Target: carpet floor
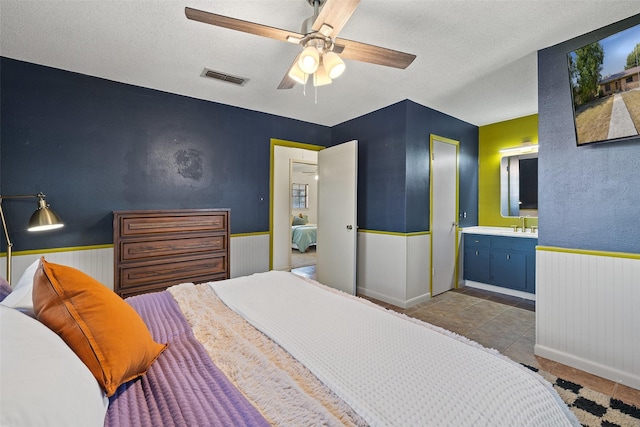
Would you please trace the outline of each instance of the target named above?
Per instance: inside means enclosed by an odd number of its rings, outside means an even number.
[[[308,266],[316,264],[316,247],[311,245],[305,253],[301,253],[296,249],[292,249],[291,262],[291,268],[296,268]]]

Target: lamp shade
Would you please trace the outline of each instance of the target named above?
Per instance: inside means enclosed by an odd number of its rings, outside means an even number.
[[[298,65],[302,71],[308,74],[313,74],[317,69],[319,65],[319,54],[317,49],[313,46],[307,46],[302,52],[300,56],[298,61]]]
[[[328,75],[326,71],[324,66],[321,63],[320,65],[316,71],[313,76],[313,85],[316,87],[326,85],[331,83],[332,81],[330,77]]]
[[[328,52],[323,55],[323,63],[327,73],[330,78],[334,79],[340,76],[344,71],[346,67],[345,63],[342,60],[335,52]]]
[[[296,82],[305,85],[308,77],[308,76],[298,65],[298,64],[297,60],[292,66],[288,73],[288,76]]]
[[[42,231],[55,229],[63,227],[64,225],[61,219],[46,203],[45,198],[40,197],[37,210],[32,215],[29,221],[28,231]]]

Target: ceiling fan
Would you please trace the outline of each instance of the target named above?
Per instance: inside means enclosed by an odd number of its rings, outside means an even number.
[[[297,83],[306,84],[309,76],[313,76],[313,86],[320,86],[331,83],[332,79],[341,75],[345,68],[342,58],[404,69],[410,65],[416,57],[415,55],[355,41],[337,38],[338,34],[354,12],[360,0],[306,0],[314,9],[314,14],[303,22],[300,33],[276,28],[191,8],[185,6],[185,14],[188,19],[226,28],[301,45],[303,49],[297,56],[278,87],[278,89],[290,89]]]

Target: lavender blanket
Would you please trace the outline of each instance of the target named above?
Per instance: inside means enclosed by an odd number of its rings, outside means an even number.
[[[224,374],[215,366],[202,346],[195,338],[189,325],[182,315],[178,306],[171,295],[167,291],[133,297],[126,300],[141,315],[156,342],[168,342],[169,346],[149,369],[146,375],[122,385],[111,398],[104,426],[192,426],[205,425],[228,426],[269,426],[262,416],[228,380]]]

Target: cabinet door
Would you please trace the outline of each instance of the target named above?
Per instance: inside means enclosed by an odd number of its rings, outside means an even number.
[[[499,250],[493,249],[491,259],[491,283],[495,285],[523,291],[526,289],[527,276],[526,269],[526,254],[518,252]]]
[[[484,283],[490,283],[490,248],[472,247],[466,247],[464,253],[464,279]]]
[[[535,293],[536,289],[535,287],[536,281],[535,277],[536,269],[536,254],[535,249],[527,253],[526,270],[527,268],[527,278],[526,291],[530,293]]]

